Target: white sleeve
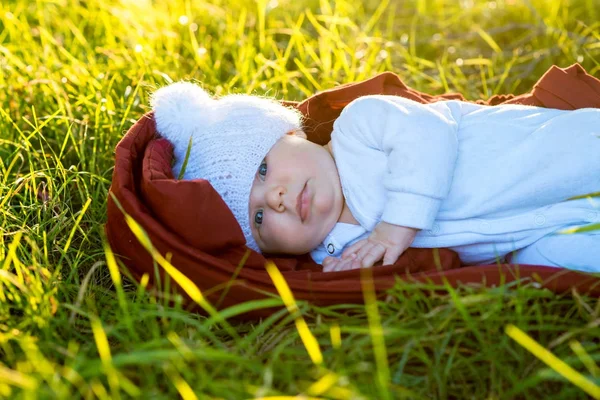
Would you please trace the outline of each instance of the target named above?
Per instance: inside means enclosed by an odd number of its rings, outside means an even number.
[[[431,107],[397,96],[374,95],[362,97],[349,104],[334,124],[337,148],[341,151],[355,152],[379,150],[387,155],[387,169],[384,175],[383,183],[387,196],[381,220],[392,224],[422,229],[430,229],[438,212],[442,201],[448,194],[451,185],[457,157],[458,147],[457,133],[458,125],[449,107]]]

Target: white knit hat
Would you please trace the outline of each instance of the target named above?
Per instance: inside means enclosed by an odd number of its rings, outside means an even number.
[[[261,252],[251,233],[249,214],[249,198],[254,176],[263,159],[275,143],[288,132],[301,129],[301,113],[296,110],[286,107],[274,100],[248,95],[230,95],[217,99],[212,99],[207,92],[197,85],[189,82],[178,82],[159,89],[154,93],[151,100],[157,129],[160,135],[169,140],[174,148],[175,163],[173,167],[174,176],[178,177],[183,164],[191,136],[192,144],[183,179],[207,179],[229,207],[239,224],[246,239],[246,245],[256,251]]]

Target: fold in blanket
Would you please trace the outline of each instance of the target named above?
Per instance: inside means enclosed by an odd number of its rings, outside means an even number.
[[[267,258],[246,248],[241,230],[232,214],[212,186],[205,180],[177,181],[171,173],[172,147],[168,141],[158,138],[152,112],[139,119],[117,146],[113,180],[108,200],[106,232],[111,248],[137,280],[147,273],[151,285],[156,283],[153,260],[128,227],[124,213],[128,214],[142,226],[156,249],[171,260],[172,264],[198,287],[214,305],[221,309],[250,300],[263,299],[276,290],[264,266]],[[398,278],[407,281],[458,284],[475,284],[491,286],[520,279],[532,281],[557,293],[573,290],[600,296],[600,277],[550,267],[502,264],[463,267],[455,252],[447,249],[422,249],[410,248],[391,266],[372,268],[374,286],[379,294],[392,287]],[[304,127],[309,139],[320,144],[328,143],[334,121],[345,106],[358,97],[371,94],[385,94],[402,96],[423,103],[449,99],[465,100],[461,94],[430,95],[407,87],[395,73],[386,72],[362,82],[349,84],[319,93],[301,102],[283,102],[299,109],[306,118]],[[296,299],[305,300],[321,305],[348,303],[362,303],[361,270],[326,273],[306,255],[296,257],[270,258],[282,272]],[[600,81],[587,73],[579,64],[563,69],[552,66],[528,93],[519,96],[509,95],[494,96],[484,103],[492,105],[503,104],[520,104],[565,109],[600,107]],[[237,318],[255,318],[269,315],[277,309],[263,309],[249,312]],[[160,270],[162,280],[166,273]]]

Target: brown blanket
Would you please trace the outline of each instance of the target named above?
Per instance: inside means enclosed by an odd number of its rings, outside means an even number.
[[[132,217],[143,227],[157,250],[171,258],[171,263],[196,284],[212,303],[216,304],[224,290],[226,294],[217,307],[224,308],[250,300],[265,298],[264,292],[276,293],[273,283],[264,267],[267,257],[246,249],[241,230],[230,211],[210,184],[206,180],[177,181],[171,173],[172,147],[165,139],[158,139],[153,118],[150,112],[137,121],[117,146],[113,180],[108,201],[106,232],[112,248],[136,279],[147,273],[154,284],[154,264],[149,254],[134,236],[125,221],[124,215],[113,199],[113,194],[125,212]],[[551,267],[504,264],[463,267],[456,253],[448,249],[410,249],[392,266],[372,268],[375,289],[380,293],[392,286],[397,278],[413,281],[438,283],[495,285],[517,279],[533,280],[556,293],[574,289],[596,296],[600,295],[600,277]],[[334,121],[346,105],[357,97],[372,94],[398,95],[424,103],[448,99],[464,99],[461,94],[430,95],[408,88],[395,73],[387,72],[365,81],[341,86],[315,95],[300,103],[285,102],[298,108],[306,117],[305,130],[310,140],[320,144],[328,143]],[[600,107],[600,80],[590,76],[579,64],[563,69],[552,66],[529,92],[520,96],[508,95],[493,96],[485,104],[522,104],[564,109]],[[299,257],[271,258],[282,272],[296,299],[307,300],[320,305],[363,302],[359,270],[325,273],[305,254]],[[274,309],[263,309],[244,314],[244,319],[269,315]],[[248,250],[251,254],[236,274],[236,269]],[[228,281],[235,279],[230,289],[224,289]]]

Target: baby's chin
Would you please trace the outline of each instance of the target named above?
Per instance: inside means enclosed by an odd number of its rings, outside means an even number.
[[[329,222],[321,226],[317,229],[313,229],[309,231],[302,229],[302,227],[298,226],[298,230],[295,230],[296,234],[295,237],[289,237],[290,240],[285,244],[280,243],[266,248],[261,247],[261,251],[263,254],[276,255],[301,255],[309,253],[321,244],[334,227],[337,221]],[[296,235],[300,232],[300,238]]]
[[[333,229],[337,221],[333,221],[335,222],[326,225],[319,233],[315,233],[310,236],[310,244],[306,247],[310,247],[310,250],[298,254],[303,254],[308,253],[317,248],[321,244],[323,243],[326,238]]]
[[[266,255],[301,255],[309,253],[320,245],[326,238],[327,234],[325,234],[320,240],[315,238],[314,234],[307,239],[304,244],[298,244],[298,242],[292,244],[283,248],[271,247],[273,248],[261,248],[261,252]]]

